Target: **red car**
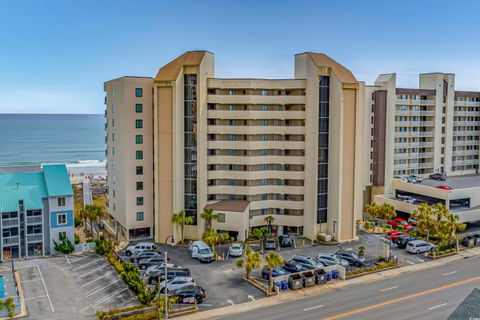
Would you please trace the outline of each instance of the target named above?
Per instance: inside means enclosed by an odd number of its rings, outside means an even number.
[[[396,239],[401,235],[406,235],[406,236],[410,235],[406,232],[402,232],[393,230],[385,234],[385,238],[388,240],[392,240],[392,241]]]
[[[435,186],[435,188],[436,188],[444,190],[451,190],[455,189],[449,186],[443,185],[439,185],[441,186]]]
[[[402,227],[403,225],[404,230],[411,230],[413,229],[413,225],[407,222],[405,219],[401,218],[396,218],[392,220],[389,220],[385,223],[392,225],[391,226],[395,228],[401,225]]]

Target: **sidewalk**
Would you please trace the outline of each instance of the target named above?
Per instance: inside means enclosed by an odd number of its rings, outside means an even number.
[[[419,271],[435,267],[441,266],[454,261],[464,260],[463,259],[480,255],[480,248],[474,248],[463,251],[459,254],[420,264],[411,265],[363,276],[356,278],[322,286],[317,286],[296,291],[289,291],[276,296],[232,306],[215,309],[197,313],[191,315],[178,318],[184,320],[197,320],[210,319],[231,314],[240,313],[249,311],[265,307],[269,307],[291,301],[298,300],[308,297],[317,295],[340,289],[344,287],[369,283],[374,282],[412,272]]]

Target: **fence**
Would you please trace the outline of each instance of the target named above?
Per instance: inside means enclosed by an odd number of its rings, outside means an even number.
[[[90,242],[86,243],[83,243],[74,245],[75,251],[75,252],[79,252],[90,251],[94,249],[95,247],[95,242]]]

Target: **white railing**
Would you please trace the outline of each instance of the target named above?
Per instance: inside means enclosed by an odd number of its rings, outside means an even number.
[[[454,114],[456,116],[480,116],[480,112],[478,111],[455,111]]]
[[[4,237],[3,240],[3,245],[14,245],[19,244],[19,236],[14,236],[12,237]]]
[[[418,163],[418,168],[433,168],[433,166],[434,166],[432,162],[427,162],[429,163]]]
[[[42,234],[35,234],[29,235],[27,234],[26,238],[27,242],[38,242],[43,240],[42,238]]]
[[[8,219],[3,219],[2,221],[2,225],[3,227],[10,226],[14,226],[18,225],[18,219],[16,218],[12,218]]]
[[[30,216],[32,217],[27,217],[26,222],[28,224],[38,224],[43,222],[43,220],[42,216]]]
[[[453,155],[457,156],[470,155],[475,155],[479,154],[479,150],[455,150],[454,152],[453,150]]]
[[[472,130],[457,130],[455,131],[454,132],[454,136],[476,136],[480,135],[480,131]]]
[[[475,107],[476,106],[480,106],[480,102],[472,101],[463,101],[455,100],[454,104],[456,105],[454,106],[471,106]]]

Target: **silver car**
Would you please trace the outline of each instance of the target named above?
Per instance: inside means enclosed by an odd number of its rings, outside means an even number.
[[[348,267],[349,266],[349,262],[347,260],[338,258],[332,254],[323,254],[321,253],[317,255],[316,260],[320,262],[324,265],[327,266],[336,265],[340,265],[344,267]]]

